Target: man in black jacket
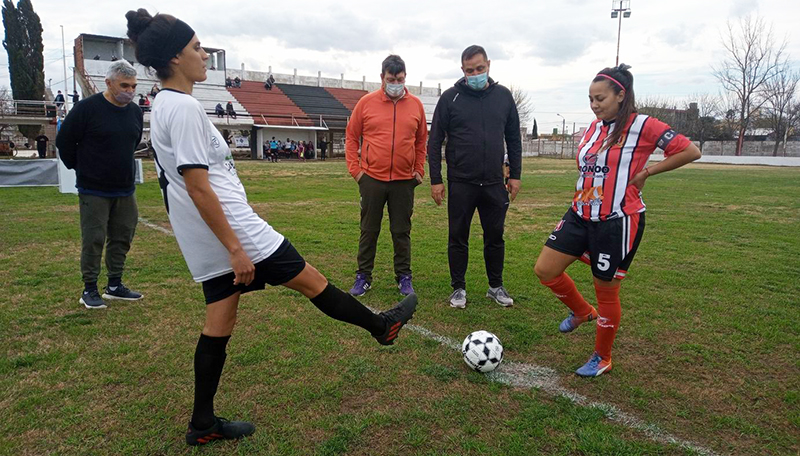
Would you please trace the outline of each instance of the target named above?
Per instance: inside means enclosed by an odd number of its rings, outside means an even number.
[[[466,308],[466,289],[465,274],[467,269],[469,232],[474,213],[477,208],[484,233],[484,256],[489,285],[486,296],[506,308],[514,304],[503,285],[504,242],[503,235],[505,217],[510,201],[514,200],[520,188],[521,162],[521,144],[519,116],[511,92],[488,77],[490,62],[482,46],[473,45],[463,51],[461,61],[465,77],[443,93],[437,104],[432,122],[428,148],[432,197],[438,206],[446,196],[441,171],[441,147],[446,138],[445,158],[447,163],[448,186],[447,190],[449,229],[448,256],[453,292],[450,297],[450,305],[455,308]],[[508,185],[504,184],[503,165],[506,145],[510,167]]]
[[[138,221],[138,211],[135,195],[135,169],[134,152],[141,139],[143,126],[143,113],[133,100],[137,83],[135,70],[126,60],[118,60],[110,66],[106,76],[107,90],[86,98],[75,105],[63,122],[56,139],[60,157],[67,168],[76,170],[82,240],[81,269],[85,288],[79,301],[89,309],[101,309],[106,307],[103,299],[139,300],[142,295],[127,288],[121,281],[125,261]],[[108,284],[101,298],[97,286],[104,243],[106,247],[106,262]]]

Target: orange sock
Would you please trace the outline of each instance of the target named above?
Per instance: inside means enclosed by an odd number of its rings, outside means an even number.
[[[592,313],[592,308],[577,289],[573,281],[566,273],[562,273],[559,277],[547,282],[542,281],[541,283],[551,289],[558,299],[562,301],[576,316],[584,316]]]
[[[610,361],[613,343],[621,320],[621,304],[619,296],[620,287],[599,287],[595,285],[596,294],[598,305],[597,309],[599,314],[596,327],[596,336],[595,351],[605,360]]]

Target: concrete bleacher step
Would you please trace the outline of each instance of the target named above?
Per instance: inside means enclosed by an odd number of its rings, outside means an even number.
[[[315,122],[288,97],[284,93],[280,88],[273,86],[272,90],[266,90],[262,82],[250,81],[242,81],[241,86],[228,88],[228,92],[252,114],[255,123],[259,124],[265,121],[270,125],[291,126],[296,124],[302,126],[314,126]]]
[[[318,115],[345,118],[350,117],[351,111],[324,88],[298,85],[282,84],[276,84],[294,103],[310,116]]]
[[[246,108],[241,104],[228,92],[224,86],[213,84],[196,83],[193,88],[192,96],[200,102],[204,109],[209,115],[215,124],[221,123],[225,125],[231,125],[232,127],[253,125],[253,122]],[[224,108],[229,100],[233,103],[234,109],[239,116],[237,119],[218,119],[213,113],[217,103],[221,103]],[[138,94],[149,95],[150,91],[154,84],[161,85],[159,81],[155,79],[138,77],[137,80],[137,88],[134,103],[138,102]],[[105,76],[95,75],[89,75],[89,79],[97,88],[99,92],[105,91],[107,87],[105,80]],[[148,122],[149,118],[144,119]]]

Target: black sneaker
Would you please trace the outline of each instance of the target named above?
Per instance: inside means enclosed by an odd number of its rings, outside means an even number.
[[[237,439],[252,435],[255,431],[255,426],[251,423],[243,421],[230,421],[224,418],[219,417],[215,417],[216,422],[211,428],[204,430],[195,430],[190,420],[186,437],[186,444],[194,446],[206,444],[213,440],[223,440]]]
[[[380,313],[384,318],[387,323],[386,331],[380,336],[375,336],[376,340],[382,345],[392,345],[400,330],[413,317],[417,304],[417,299],[416,294],[412,293],[407,296],[394,307],[388,311]]]
[[[106,299],[112,299],[122,300],[133,301],[141,299],[143,295],[137,292],[131,290],[127,288],[124,284],[120,283],[118,286],[114,287],[107,286],[104,290],[102,297]]]
[[[80,299],[80,303],[84,305],[87,309],[103,309],[107,307],[105,303],[99,294],[98,289],[94,289],[89,291],[84,291]]]

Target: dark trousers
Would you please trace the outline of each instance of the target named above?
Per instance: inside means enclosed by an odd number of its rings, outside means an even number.
[[[39,158],[46,158],[46,149],[44,148],[39,148],[38,150],[37,148]]]
[[[384,206],[388,204],[388,211],[394,250],[394,268],[396,281],[403,275],[411,275],[411,241],[410,237],[411,227],[411,217],[413,212],[414,190],[418,183],[416,179],[397,181],[383,182],[364,174],[358,183],[361,197],[361,231],[358,255],[358,273],[364,274],[371,283],[378,237],[380,232]]]
[[[138,209],[135,194],[125,197],[108,198],[91,195],[79,194],[81,232],[82,236],[81,270],[84,283],[96,283],[100,273],[103,248],[105,246],[106,254],[105,259],[108,278],[118,278],[122,277],[126,256],[130,248],[138,221]]]
[[[465,275],[468,263],[469,235],[472,218],[477,207],[483,232],[485,266],[490,287],[498,287],[503,285],[502,277],[504,262],[504,241],[503,236],[504,224],[509,202],[509,195],[504,185],[500,183],[486,186],[457,182],[448,182],[448,219],[449,225],[448,256],[452,289],[466,288]]]

